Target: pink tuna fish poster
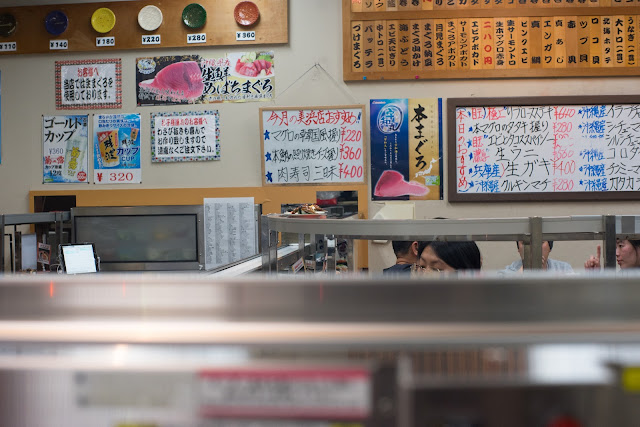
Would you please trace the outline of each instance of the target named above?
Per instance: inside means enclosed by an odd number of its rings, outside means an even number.
[[[436,98],[428,99],[394,99],[370,100],[370,133],[372,200],[442,200],[442,99]]]
[[[136,58],[136,82],[137,104],[141,106],[153,105],[200,104],[223,102],[266,101],[272,99],[274,94],[275,75],[274,56],[273,52],[244,52],[228,54],[220,58],[206,58],[198,55],[171,56]]]

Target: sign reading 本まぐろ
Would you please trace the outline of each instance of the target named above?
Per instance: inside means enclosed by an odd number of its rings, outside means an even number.
[[[350,106],[271,108],[260,108],[260,122],[262,138],[263,172],[263,185],[279,184],[326,184],[359,183],[365,182],[365,162],[366,156],[363,140],[364,105]]]

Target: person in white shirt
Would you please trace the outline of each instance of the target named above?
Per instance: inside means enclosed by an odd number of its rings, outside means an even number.
[[[549,258],[549,255],[553,247],[553,241],[543,241],[542,246],[542,270],[551,271],[562,273],[574,273],[571,265],[565,262],[556,260]],[[523,241],[517,241],[518,252],[521,258],[515,261],[504,269],[499,273],[508,274],[518,273],[523,271],[524,247]]]

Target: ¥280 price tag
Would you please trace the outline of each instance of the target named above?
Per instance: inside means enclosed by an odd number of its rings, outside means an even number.
[[[191,44],[192,43],[205,43],[207,38],[205,33],[199,33],[197,34],[188,34],[187,37],[187,43]]]
[[[115,37],[111,36],[112,37],[97,37],[96,40],[96,46],[98,47],[115,46]]]

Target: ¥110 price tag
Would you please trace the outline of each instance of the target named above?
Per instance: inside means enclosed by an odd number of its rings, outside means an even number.
[[[68,48],[68,40],[50,40],[49,49],[52,50],[67,50]]]
[[[96,40],[96,46],[99,47],[111,46],[115,46],[115,37],[111,36],[112,37],[97,37]]]
[[[236,41],[255,41],[255,31],[236,31]]]
[[[17,49],[17,43],[15,42],[3,42],[5,43],[0,43],[0,52],[11,51],[16,51]]]
[[[161,36],[159,35],[143,35],[142,38],[142,44],[145,45],[161,44]]]
[[[187,37],[187,43],[191,44],[192,43],[205,43],[207,38],[205,33],[199,33],[197,34],[188,34]]]

